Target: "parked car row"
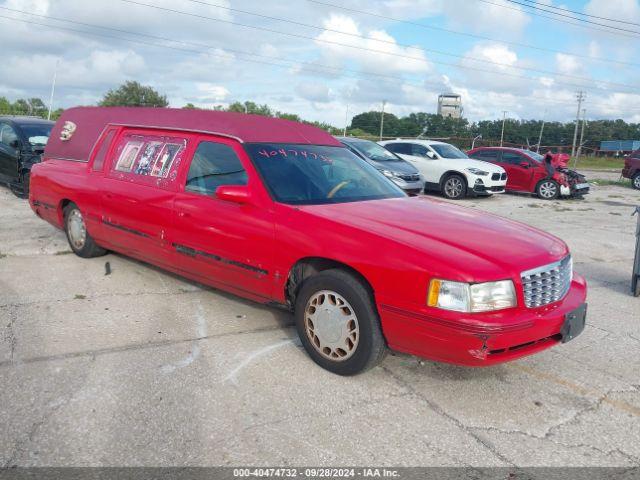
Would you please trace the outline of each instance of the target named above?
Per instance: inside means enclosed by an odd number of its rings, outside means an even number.
[[[501,166],[458,157],[460,169],[441,171],[423,162],[448,162],[449,155],[461,155],[441,145],[414,144],[428,147],[424,157],[411,150],[408,167],[376,148],[354,142],[350,149],[325,132],[312,126],[278,119],[216,111],[87,107],[66,110],[53,129],[41,162],[32,167],[29,201],[35,214],[65,232],[72,250],[80,257],[96,257],[113,250],[251,300],[292,310],[303,347],[317,364],[339,375],[357,374],[380,363],[388,348],[462,366],[487,366],[519,358],[574,339],[585,327],[587,282],[574,272],[570,250],[562,240],[531,227],[476,210],[423,197],[408,197],[398,186],[413,182],[414,169],[425,172],[430,183],[440,186],[455,174],[468,190],[480,185],[505,188]],[[375,157],[375,166],[359,157]]]

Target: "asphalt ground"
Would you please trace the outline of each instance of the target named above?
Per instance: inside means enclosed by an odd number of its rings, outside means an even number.
[[[631,212],[640,201],[640,192],[617,186],[601,186],[583,201],[543,201],[526,196],[506,195],[462,201],[467,206],[496,213],[547,230],[567,241],[573,252],[576,270],[589,280],[589,316],[586,331],[574,341],[515,362],[485,369],[472,369],[436,363],[404,355],[389,355],[382,364],[366,374],[350,378],[337,377],[317,367],[302,350],[288,313],[259,305],[188,281],[116,254],[85,261],[70,253],[64,234],[36,217],[25,202],[0,187],[0,466],[216,466],[220,465],[425,466],[640,466],[640,300],[629,295],[635,225]],[[110,263],[111,275],[105,275],[105,261]]]

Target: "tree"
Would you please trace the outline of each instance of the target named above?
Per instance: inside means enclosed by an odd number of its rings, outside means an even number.
[[[117,89],[108,91],[99,104],[101,106],[121,106],[144,107],[168,107],[167,97],[159,93],[150,86],[144,86],[135,81],[128,81]]]

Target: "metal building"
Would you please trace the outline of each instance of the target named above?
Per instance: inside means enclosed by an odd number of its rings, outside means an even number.
[[[463,113],[462,102],[462,98],[460,95],[452,93],[445,94],[441,94],[438,99],[438,114],[445,117],[456,118],[461,118]]]

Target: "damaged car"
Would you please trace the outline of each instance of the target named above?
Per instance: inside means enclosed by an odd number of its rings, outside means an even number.
[[[55,123],[50,121],[32,117],[0,117],[0,182],[9,185],[13,192],[21,196],[28,196],[29,190],[31,167],[40,161],[52,129]]]
[[[556,154],[548,153],[544,156],[540,154],[529,150],[505,147],[480,147],[469,151],[468,155],[472,158],[499,165],[507,171],[508,179],[506,187],[507,191],[532,193],[545,200],[551,200],[563,197],[580,197],[589,193],[590,187],[584,176],[568,168],[570,156],[566,154]]]

